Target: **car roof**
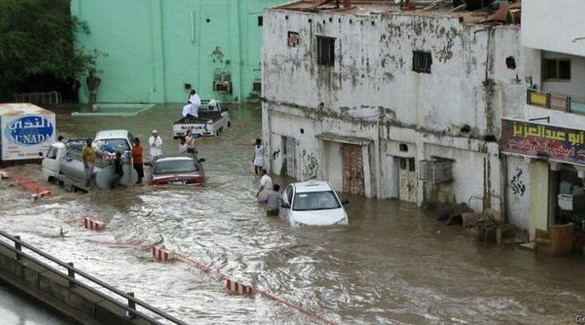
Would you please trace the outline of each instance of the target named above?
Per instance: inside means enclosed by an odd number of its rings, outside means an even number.
[[[294,186],[297,193],[316,192],[328,191],[332,191],[333,189],[329,183],[325,181],[311,180],[307,181],[292,183],[293,187]]]
[[[96,135],[96,139],[108,139],[123,138],[127,138],[130,131],[121,129],[116,129],[114,130],[102,130],[97,132]]]
[[[194,158],[190,157],[181,156],[178,156],[174,157],[168,157],[157,159],[156,163],[161,162],[171,161],[184,160],[193,160],[194,162]]]

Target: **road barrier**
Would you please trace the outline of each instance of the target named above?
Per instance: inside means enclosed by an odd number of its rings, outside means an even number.
[[[171,261],[175,259],[175,255],[173,251],[167,250],[164,246],[164,245],[159,247],[157,246],[153,246],[152,249],[152,254],[153,256],[156,260],[165,262],[167,261]]]
[[[101,231],[105,229],[105,223],[101,221],[99,221],[89,217],[87,217],[83,219],[83,224],[86,229]]]
[[[226,289],[233,292],[244,294],[250,294],[254,292],[253,288],[250,286],[241,284],[230,279],[226,279],[225,284]]]
[[[37,182],[20,175],[14,174],[12,175],[8,175],[9,178],[29,192],[32,193],[31,196],[34,200],[37,200],[44,197],[49,196],[53,193],[50,190]]]

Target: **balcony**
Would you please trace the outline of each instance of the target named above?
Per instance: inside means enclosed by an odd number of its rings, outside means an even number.
[[[531,89],[527,89],[527,104],[540,107],[576,114],[585,115],[585,98],[579,98],[553,93]]]

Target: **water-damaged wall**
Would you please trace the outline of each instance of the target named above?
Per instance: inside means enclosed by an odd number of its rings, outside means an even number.
[[[340,13],[323,13],[317,14],[278,10],[268,10],[265,18],[267,26],[264,30],[263,69],[264,97],[268,100],[291,103],[316,108],[320,103],[326,110],[366,119],[376,119],[381,110],[389,118],[411,126],[437,130],[468,125],[478,134],[497,134],[497,117],[505,105],[518,106],[512,103],[516,96],[524,91],[524,75],[520,70],[519,30],[514,25],[494,28],[481,25],[461,23],[457,17],[442,17],[390,14],[384,15],[359,16]],[[330,67],[317,64],[317,36],[334,37],[335,65]],[[429,52],[433,58],[429,73],[413,72],[413,51]],[[287,43],[290,35],[296,35],[298,42],[293,46]],[[516,93],[502,89],[511,85],[519,85]],[[515,62],[515,68],[506,65],[506,60]]]
[[[314,138],[296,134],[302,139],[299,144],[305,151],[321,151],[319,166],[324,169],[319,175],[337,181],[335,168],[340,168],[338,162],[332,161],[332,147],[323,145],[319,135],[326,134],[338,138],[338,142],[363,140],[366,150],[364,156],[371,169],[366,175],[371,195],[382,198],[399,196],[396,159],[413,157],[416,163],[437,157],[452,159],[454,180],[446,195],[458,202],[479,201],[471,204],[478,209],[490,207],[499,209],[501,202],[501,169],[496,141],[500,131],[500,119],[505,114],[516,115],[522,113],[526,88],[526,77],[521,63],[523,53],[519,44],[519,28],[515,26],[487,26],[462,22],[459,17],[393,13],[358,15],[348,12],[326,13],[311,13],[288,10],[273,9],[265,12],[263,61],[264,112],[272,118],[264,120],[264,135],[274,143],[281,135],[300,128],[314,127]],[[333,61],[331,65],[317,63],[323,46],[323,37],[333,38]],[[424,201],[423,182],[418,181],[417,203]],[[421,54],[428,59],[426,69],[420,69]],[[401,142],[411,148],[406,154],[398,149]]]
[[[529,207],[530,201],[530,160],[522,157],[514,156],[505,156],[506,162],[506,179],[505,177],[506,206],[508,222],[514,224],[520,228],[525,230],[528,229],[530,220],[529,215],[530,211]]]

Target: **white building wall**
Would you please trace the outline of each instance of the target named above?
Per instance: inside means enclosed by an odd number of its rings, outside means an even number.
[[[506,113],[522,115],[528,76],[524,71],[518,26],[493,27],[461,23],[457,17],[425,17],[407,14],[357,16],[345,13],[310,13],[272,9],[264,13],[263,84],[264,112],[271,115],[264,126],[265,136],[275,138],[303,127],[313,127],[311,140],[308,133],[300,138],[300,146],[307,152],[321,152],[322,156],[334,157],[335,145],[321,145],[315,136],[325,133],[346,137],[369,139],[371,143],[367,148],[371,179],[365,189],[380,198],[397,197],[395,157],[405,156],[398,149],[398,143],[408,143],[416,162],[436,156],[454,159],[455,186],[453,191],[455,201],[468,203],[472,195],[481,198],[470,204],[479,209],[487,192],[490,207],[499,209],[501,202],[501,174],[497,143],[482,141],[485,135],[499,135],[500,118]],[[316,61],[316,35],[335,37],[335,65],[331,67],[317,66]],[[412,72],[413,50],[431,51],[433,60],[430,74]],[[335,174],[341,162],[320,161],[320,174],[339,186],[341,180]],[[287,47],[288,31],[299,33],[300,41],[297,47]],[[508,57],[514,58],[517,67],[511,68],[505,64]],[[423,186],[419,186],[418,204],[423,200]],[[461,132],[463,125],[469,125],[471,132]]]
[[[507,162],[506,181],[506,210],[508,218],[507,222],[515,225],[523,230],[528,230],[530,221],[530,160],[519,156],[506,156],[505,158]]]
[[[554,0],[531,0],[522,2],[522,45],[530,48],[570,54],[581,56],[585,56],[585,26],[582,15],[585,11],[585,1],[579,0],[564,0],[561,2]]]
[[[582,102],[585,98],[585,56],[581,57],[560,53],[546,52],[542,52],[542,59],[570,59],[571,63],[571,81],[544,81],[542,84],[542,89],[551,92],[579,98]]]
[[[264,95],[267,100],[292,103],[302,106],[317,107],[321,102],[326,109],[360,118],[371,119],[376,118],[381,110],[387,113],[388,118],[397,120],[402,123],[432,129],[444,128],[454,125],[468,125],[482,133],[497,119],[486,115],[484,80],[488,78],[509,84],[514,80],[522,81],[521,64],[515,71],[507,69],[504,63],[507,56],[513,56],[520,63],[517,28],[506,26],[493,29],[480,25],[469,25],[460,23],[457,17],[426,17],[405,15],[373,16],[360,17],[352,15],[330,13],[315,14],[273,9],[265,15],[264,39],[265,43],[263,50]],[[336,62],[334,67],[323,67],[316,64],[316,36],[336,37],[335,48]],[[412,60],[413,50],[430,51],[433,57],[432,73],[416,73],[412,71]],[[300,41],[298,47],[289,47],[286,43],[288,31],[299,33]],[[505,103],[510,103],[509,96],[504,96]],[[488,54],[492,57],[490,62],[487,58]]]

